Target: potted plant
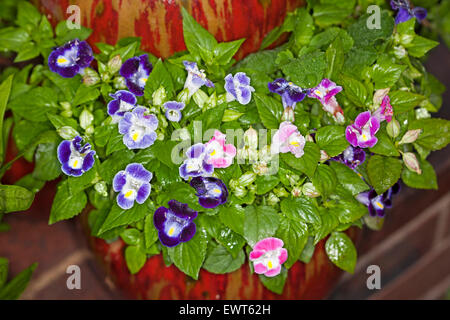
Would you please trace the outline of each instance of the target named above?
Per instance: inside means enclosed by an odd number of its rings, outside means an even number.
[[[411,7],[408,2],[392,2],[392,10],[379,10],[379,26],[368,24],[371,14],[360,14],[368,7],[348,0],[339,4],[339,14],[331,14],[329,2],[317,1],[290,14],[283,23],[266,35],[259,51],[236,63],[233,58],[244,40],[219,42],[182,7],[183,35],[187,49],[163,60],[141,50],[140,38],[122,38],[115,45],[98,43],[96,55],[85,39],[90,34],[87,29],[70,30],[63,21],[53,30],[48,20],[26,2],[19,2],[16,24],[0,31],[15,36],[16,42],[8,42],[10,51],[19,51],[18,60],[32,58],[38,53],[44,57],[43,64],[10,71],[14,77],[8,108],[13,113],[15,142],[25,157],[35,162],[33,173],[26,179],[28,188],[35,189],[46,180],[61,179],[51,208],[50,224],[84,213],[94,249],[118,285],[136,298],[211,299],[322,298],[338,275],[333,265],[352,273],[356,264],[355,228],[364,226],[379,230],[400,184],[423,189],[437,188],[436,175],[426,159],[430,152],[445,147],[449,141],[449,121],[430,117],[441,105],[442,84],[425,70],[420,59],[438,43],[415,34],[416,20],[424,20],[424,10]],[[288,42],[271,50],[265,49],[286,32],[291,32]],[[19,38],[37,27],[41,32]]]

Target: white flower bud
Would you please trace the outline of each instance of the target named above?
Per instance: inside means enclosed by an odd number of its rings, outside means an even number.
[[[190,99],[189,90],[190,89],[186,88],[179,92],[179,94],[177,96],[177,101],[185,103],[186,106],[188,104]]]
[[[65,110],[71,110],[71,104],[68,102],[60,102],[61,107]]]
[[[320,150],[320,162],[323,162],[328,160],[329,159],[330,159],[329,155],[323,150]]]
[[[253,183],[256,179],[256,174],[253,172],[248,171],[239,177],[238,181],[239,185],[246,187]]]
[[[431,117],[431,115],[428,111],[427,109],[423,108],[419,108],[415,110],[416,118],[417,119],[427,119]]]
[[[270,192],[267,198],[267,201],[268,205],[273,206],[280,202],[280,200],[275,194],[271,192],[271,194]]]
[[[306,142],[314,142],[314,138],[309,134],[305,137]]]
[[[247,190],[246,188],[241,186],[237,186],[233,191],[233,193],[236,197],[241,198],[242,198],[247,194]]]
[[[122,60],[120,56],[121,55],[117,55],[108,61],[107,67],[110,73],[110,74],[114,74],[119,71],[122,65]]]
[[[281,121],[286,121],[291,122],[293,123],[295,119],[295,115],[294,110],[292,107],[286,107],[283,112],[282,116]]]
[[[199,89],[199,90],[196,91],[193,96],[194,102],[202,109],[206,102],[209,98],[209,97],[204,91]]]
[[[407,52],[405,48],[402,46],[397,46],[393,47],[393,52],[394,56],[398,59],[401,59],[407,56]]]
[[[247,146],[251,149],[257,149],[258,145],[258,135],[257,131],[250,126],[250,128],[244,132],[244,142],[245,146]]]
[[[113,83],[114,88],[120,90],[120,89],[124,89],[128,88],[126,86],[125,78],[120,76],[114,78]]]
[[[421,133],[422,131],[422,129],[417,129],[413,130],[410,130],[406,132],[399,143],[400,144],[406,144],[415,142]]]
[[[300,187],[294,187],[291,192],[292,196],[295,197],[300,197],[302,193],[302,188]]]
[[[278,197],[288,197],[289,195],[289,193],[287,192],[285,188],[281,187],[279,188],[274,188],[273,191]]]
[[[166,100],[167,96],[165,88],[162,86],[160,86],[153,94],[152,96],[153,104],[157,106],[159,106],[163,105]]]
[[[320,194],[316,189],[314,185],[310,182],[304,184],[302,190],[304,195],[308,197],[315,198],[320,196]]]
[[[57,129],[57,133],[58,133],[60,137],[66,140],[71,140],[80,134],[73,128],[69,126],[64,126]]]
[[[108,196],[108,189],[105,181],[100,181],[94,185],[94,190],[95,188],[96,192],[100,194],[101,196],[106,197]]]
[[[94,70],[90,68],[85,68],[84,70],[83,79],[83,83],[87,86],[92,86],[96,84],[100,81],[100,78],[97,72]]]
[[[94,117],[93,115],[89,110],[85,109],[81,112],[79,119],[80,127],[84,129],[85,129],[90,126],[93,123]]]
[[[387,132],[390,137],[395,138],[400,134],[400,124],[396,119],[392,119],[387,125]]]
[[[422,174],[422,169],[421,171],[420,165],[415,154],[410,152],[405,152],[407,153],[402,153],[402,157],[405,164],[408,169],[420,175]]]
[[[386,89],[382,89],[376,90],[376,91],[373,98],[373,104],[377,106],[380,106],[385,96],[389,93],[390,89],[391,88],[384,88]]]
[[[89,125],[91,126],[88,126],[85,130],[86,135],[90,136],[91,135],[94,133],[94,129],[95,130],[93,125]]]

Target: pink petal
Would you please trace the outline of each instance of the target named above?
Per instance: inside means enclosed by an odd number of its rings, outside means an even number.
[[[264,251],[260,251],[254,250],[250,253],[249,258],[252,261],[257,259],[263,255],[264,255],[265,252]]]
[[[380,123],[378,119],[374,117],[373,116],[370,120],[371,122],[370,133],[371,135],[375,135],[378,131],[380,127]]]
[[[357,127],[361,128],[371,119],[371,115],[370,111],[366,111],[359,114],[355,120],[355,123],[354,123]]]
[[[267,272],[268,270],[268,269],[264,264],[260,263],[254,265],[254,269],[255,273],[259,274],[263,274]]]
[[[270,270],[265,273],[265,276],[269,277],[273,277],[278,275],[279,273],[280,275],[281,269],[281,265],[277,266],[279,267]]]
[[[261,250],[266,252],[268,251],[275,250],[282,247],[284,244],[282,240],[277,238],[271,237],[258,241],[253,248],[255,250]]]
[[[231,157],[234,157],[236,154],[236,150],[235,146],[231,144],[227,144],[226,146],[225,144],[224,152]]]
[[[353,146],[355,147],[358,146],[358,138],[356,134],[352,129],[352,127],[350,124],[346,129],[346,138],[349,143]]]
[[[288,253],[286,249],[282,248],[280,253],[279,260],[280,265],[284,263],[284,261],[285,263],[288,257]]]
[[[226,159],[224,158],[210,158],[208,162],[208,163],[212,164],[215,168],[224,168],[230,165],[231,164],[228,164]]]

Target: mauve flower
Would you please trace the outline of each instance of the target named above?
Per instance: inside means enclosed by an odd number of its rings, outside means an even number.
[[[251,100],[251,93],[256,90],[250,85],[250,78],[246,74],[242,72],[237,72],[234,77],[230,72],[225,78],[225,89],[227,92],[226,96],[227,102],[230,102],[236,100],[243,105],[247,105]]]
[[[181,110],[185,108],[185,104],[182,102],[173,101],[169,101],[165,103],[164,104],[163,106],[166,110],[165,115],[168,120],[174,122],[178,122],[180,121],[182,117]]]
[[[164,207],[160,207],[155,211],[153,219],[155,227],[158,231],[158,236],[162,244],[167,247],[173,247],[182,242],[186,242],[192,239],[196,231],[196,226],[193,220],[197,217],[198,213],[190,208],[186,205],[175,200],[170,200],[168,203],[169,208]]]
[[[197,65],[195,62],[183,61],[185,68],[188,73],[185,83],[184,88],[188,88],[189,93],[189,97],[196,93],[200,87],[204,85],[208,87],[215,87],[212,81],[206,78],[204,70],[199,70]]]
[[[364,148],[373,147],[379,140],[374,136],[378,131],[380,127],[380,123],[378,119],[371,115],[370,111],[365,111],[367,112],[360,113],[355,120],[354,124],[347,126],[346,131],[346,138],[352,146],[357,147]]]
[[[369,191],[361,193],[356,196],[357,200],[368,207],[369,212],[370,216],[375,216],[384,217],[386,208],[392,208],[392,201],[393,195],[397,194],[400,190],[400,185],[398,182],[390,188],[387,191],[380,195],[379,196],[373,188]]]
[[[207,163],[212,164],[216,168],[225,168],[231,165],[236,154],[236,149],[234,145],[230,144],[226,144],[226,135],[217,130],[215,130],[213,138],[205,144],[206,152],[208,156]]]
[[[147,148],[155,142],[157,135],[155,131],[158,126],[158,120],[154,114],[147,115],[143,114],[148,110],[143,107],[137,107],[131,112],[126,112],[124,116],[119,123],[119,133],[123,134],[123,143],[130,149],[142,149]]]
[[[302,157],[304,153],[305,139],[298,130],[296,126],[289,122],[286,121],[281,123],[279,128],[274,135],[272,139],[271,150],[271,154],[286,153],[291,152],[297,158]]]
[[[407,0],[391,0],[390,4],[393,10],[399,10],[395,19],[395,23],[398,24],[404,22],[416,17],[419,22],[425,19],[427,15],[427,9],[420,7],[411,8],[411,3]]]
[[[123,63],[120,69],[120,75],[125,78],[126,85],[131,92],[138,96],[143,96],[144,92],[145,85],[151,72],[153,68],[152,64],[149,62],[147,53],[138,57],[134,57],[127,60]]]
[[[114,191],[119,193],[116,199],[118,206],[125,210],[133,207],[135,201],[139,204],[143,204],[149,196],[151,191],[151,187],[150,182],[153,176],[153,174],[147,170],[139,163],[134,163],[127,165],[126,169],[118,172],[113,179],[113,187]]]
[[[280,78],[268,83],[268,87],[271,92],[279,94],[282,98],[282,101],[284,108],[290,107],[294,110],[296,103],[302,101],[306,97],[307,91],[282,78]]]
[[[344,164],[350,168],[355,169],[365,161],[366,155],[364,150],[358,147],[348,146],[341,154],[331,159],[337,161],[338,161]]]
[[[373,114],[373,116],[377,118],[380,123],[385,120],[389,123],[392,119],[394,112],[393,113],[393,108],[390,103],[390,98],[387,94],[383,99],[381,103],[381,105]]]
[[[190,147],[186,152],[187,159],[182,164],[179,169],[179,173],[182,178],[186,180],[190,177],[206,176],[210,176],[214,170],[214,165],[207,163],[208,157],[205,146],[201,142]]]
[[[207,208],[214,208],[226,202],[228,197],[228,190],[223,181],[217,178],[211,177],[195,177],[190,181],[190,185],[196,190],[197,194],[196,194],[199,199],[199,203],[202,207]]]
[[[48,60],[48,65],[51,71],[57,73],[63,77],[68,78],[73,78],[77,73],[82,73],[85,68],[89,66],[93,59],[93,51],[87,42],[76,39],[68,42],[62,46],[55,49],[50,53]]]
[[[263,274],[268,277],[273,277],[278,275],[281,271],[281,267],[283,263],[287,261],[288,255],[287,250],[283,248],[284,242],[280,239],[271,237],[262,240],[256,243],[252,251],[249,256],[250,261],[252,261],[254,265],[254,269],[255,273],[259,274]]]
[[[80,176],[85,172],[89,170],[93,167],[95,161],[94,159],[95,151],[91,150],[91,146],[88,142],[82,147],[82,139],[80,136],[76,136],[73,140],[65,140],[60,143],[58,147],[57,152],[58,159],[62,165],[62,171],[67,175],[76,177]]]
[[[126,90],[120,90],[115,93],[109,95],[114,99],[108,103],[107,107],[108,113],[113,119],[113,123],[118,123],[125,113],[134,109],[137,102],[136,96],[132,93]]]
[[[342,108],[339,105],[335,97],[338,93],[342,91],[342,87],[337,85],[332,81],[328,79],[323,79],[319,85],[309,91],[308,95],[310,98],[314,98],[318,99],[321,103],[325,111],[332,115],[336,122],[340,123],[344,123],[345,120]]]

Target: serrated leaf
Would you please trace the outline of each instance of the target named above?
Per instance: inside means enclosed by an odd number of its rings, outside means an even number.
[[[325,200],[334,190],[336,186],[337,180],[336,174],[332,168],[326,165],[320,164],[317,169],[312,180],[313,184],[317,189]]]
[[[276,233],[276,237],[281,239],[284,243],[284,248],[286,248],[288,252],[288,258],[284,265],[288,269],[292,266],[297,262],[307,242],[308,238],[308,228],[307,224],[298,220],[293,220],[285,217],[281,217],[279,227]]]
[[[280,124],[280,120],[283,112],[283,107],[281,103],[274,99],[268,96],[259,93],[255,93],[254,95],[257,108],[260,118],[262,122],[267,129],[278,129]]]
[[[274,235],[278,227],[279,222],[279,218],[275,209],[271,207],[267,206],[248,206],[245,208],[244,231],[244,237],[247,241],[250,246],[254,246],[257,242],[266,238]]]
[[[304,155],[300,158],[296,158],[293,154],[289,153],[285,153],[281,155],[282,160],[291,167],[304,173],[309,177],[313,177],[319,162],[320,158],[320,149],[315,143],[307,141],[305,145],[304,150]]]
[[[369,160],[367,167],[367,172],[371,183],[374,188],[378,194],[382,194],[398,181],[401,175],[403,165],[401,161],[395,158],[376,155],[373,155]]]
[[[342,126],[326,126],[319,129],[316,134],[316,142],[320,149],[325,151],[330,157],[334,157],[340,154],[347,148],[349,144],[345,136],[345,128]]]
[[[68,182],[66,180],[59,185],[52,206],[49,219],[49,224],[53,224],[59,221],[72,218],[81,212],[85,207],[87,203],[87,197],[84,191],[79,192],[72,194],[70,191]]]
[[[433,189],[437,190],[438,188],[437,179],[435,171],[432,165],[428,161],[419,159],[420,167],[423,173],[420,175],[412,171],[405,167],[402,173],[402,181],[408,186],[412,188],[421,189]]]
[[[335,265],[344,270],[353,274],[356,263],[357,255],[356,249],[351,239],[345,234],[341,232],[334,232],[326,242],[325,247],[326,252],[329,258]]]
[[[313,224],[314,225],[320,225],[320,220],[319,211],[311,199],[304,196],[298,197],[285,199],[281,201],[280,205],[282,213],[291,219]]]
[[[238,270],[242,266],[245,261],[245,255],[243,250],[241,249],[235,259],[223,246],[214,244],[208,251],[205,261],[203,265],[203,268],[212,273],[216,274],[220,274],[229,273]]]
[[[366,191],[370,188],[367,184],[356,172],[345,165],[341,163],[334,161],[330,161],[330,165],[333,169],[335,171],[338,182],[347,190],[353,195],[356,195],[362,192]]]

